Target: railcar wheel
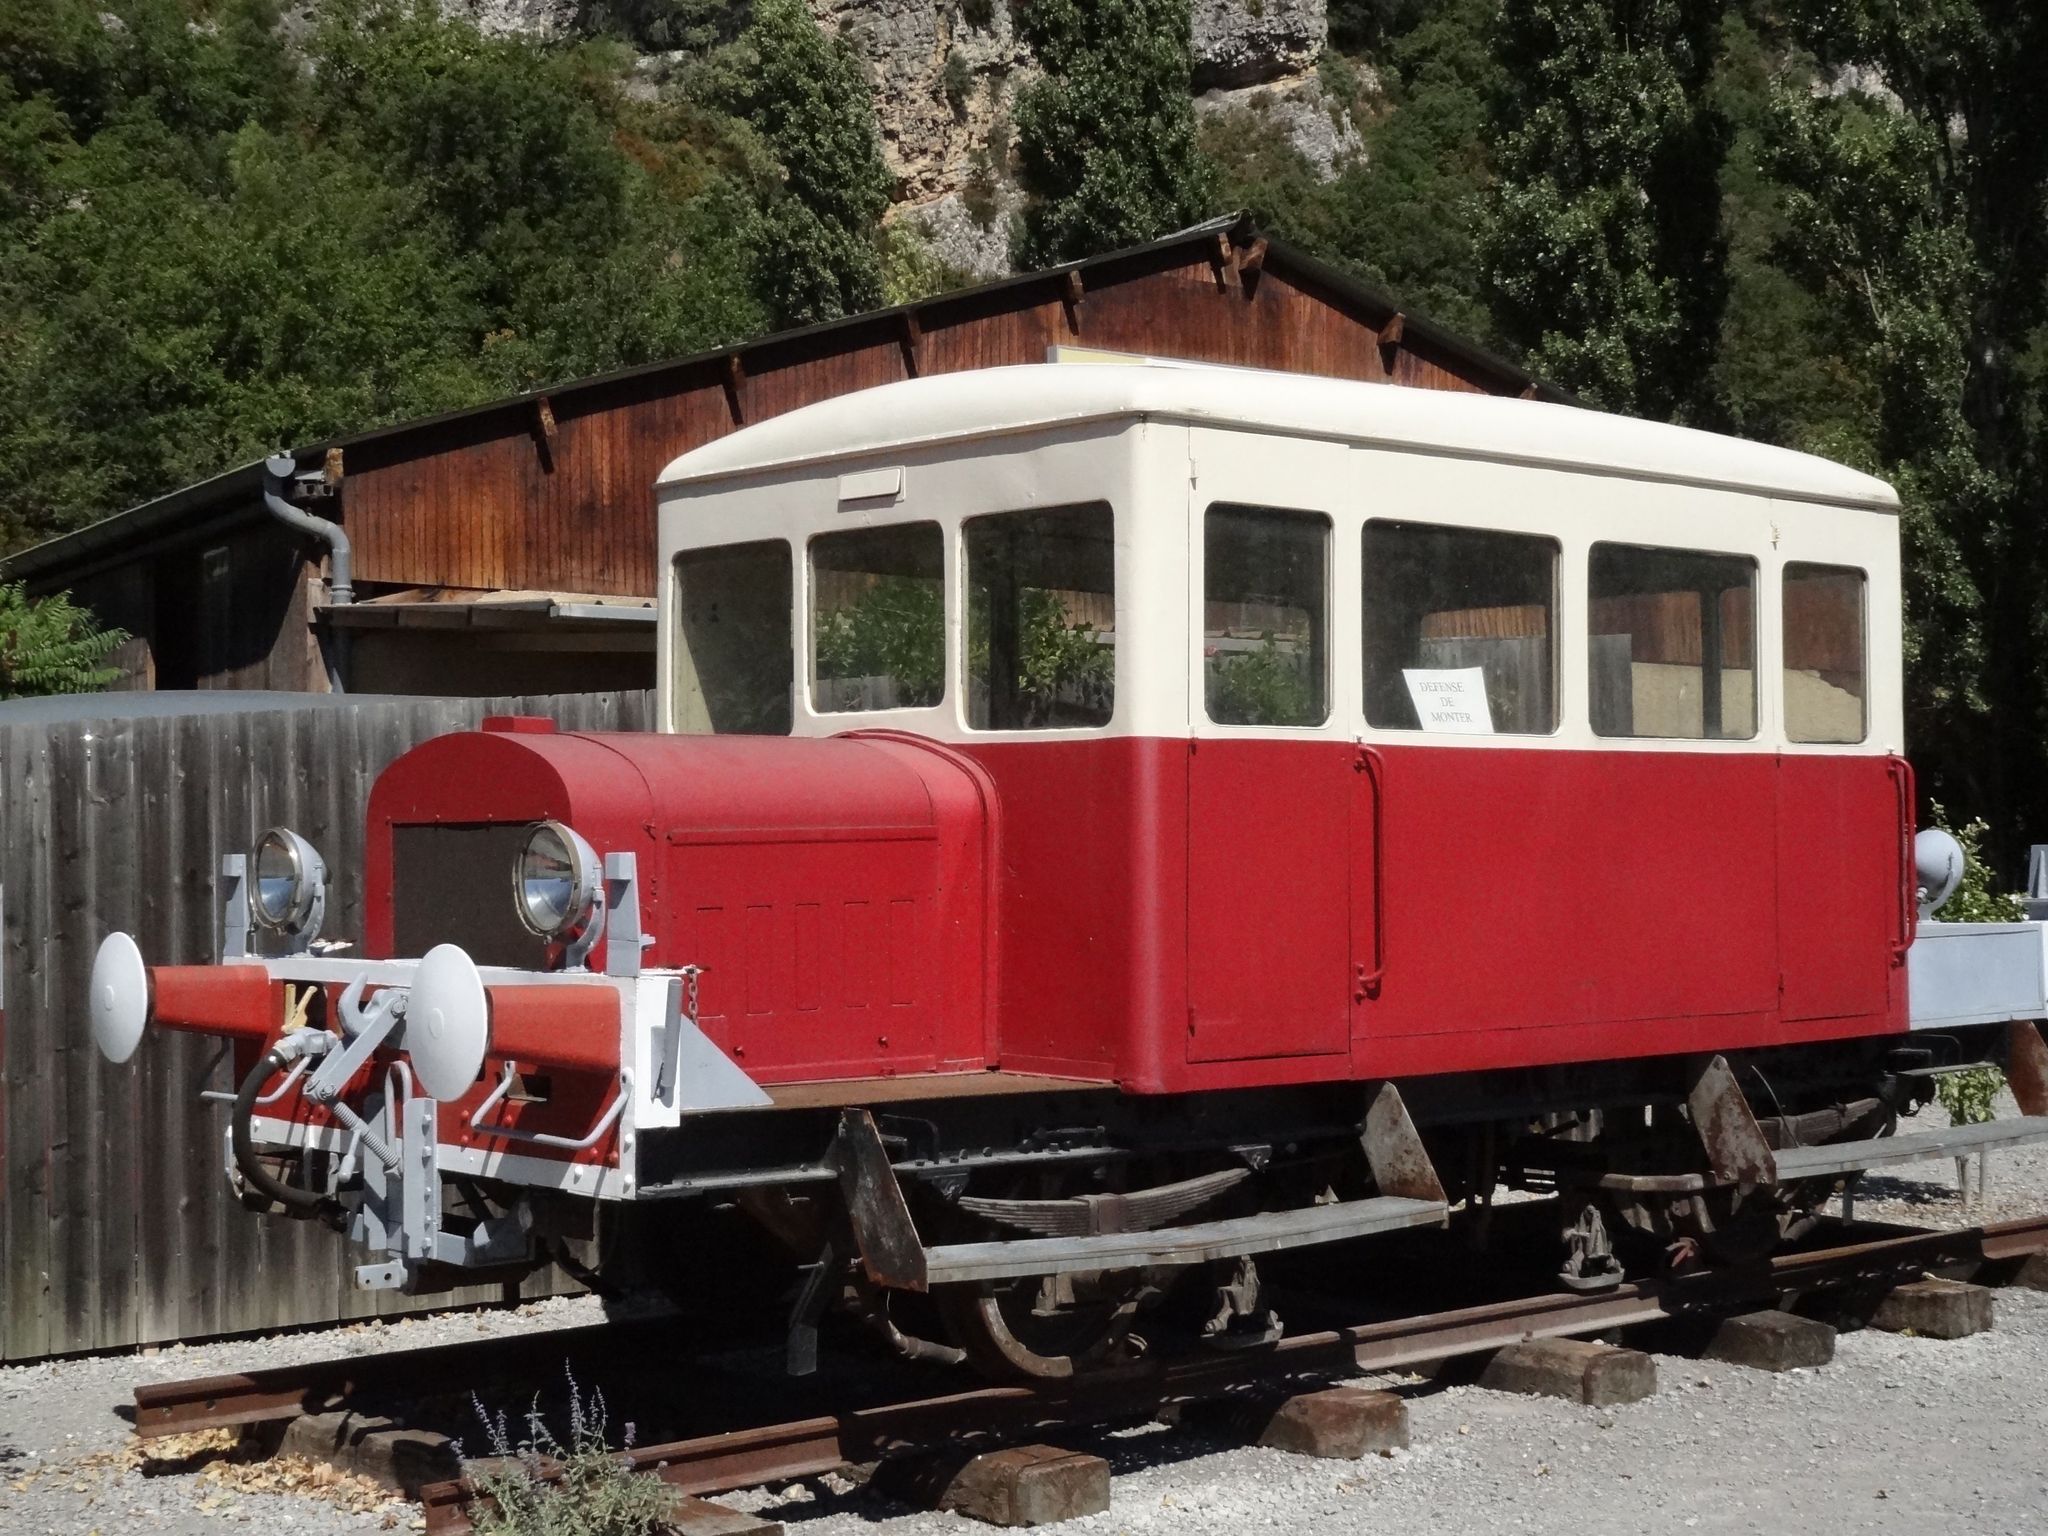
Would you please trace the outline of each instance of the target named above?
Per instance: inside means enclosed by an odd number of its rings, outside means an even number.
[[[1811,1227],[1832,1188],[1824,1181],[1806,1181],[1756,1190],[1743,1197],[1733,1190],[1718,1189],[1701,1196],[1695,1205],[1695,1221],[1700,1248],[1710,1261],[1723,1264],[1744,1264],[1761,1262]]]
[[[1739,1191],[1724,1187],[1670,1199],[1614,1202],[1607,1211],[1618,1242],[1627,1241],[1626,1268],[1633,1274],[1655,1269],[1689,1268],[1700,1263],[1740,1266],[1762,1262],[1811,1228],[1832,1188],[1825,1180]]]
[[[1142,1341],[1130,1332],[1139,1308],[1141,1285],[1136,1277],[1122,1283],[1112,1275],[1045,1276],[1005,1282],[945,1287],[934,1295],[951,1338],[978,1370],[997,1379],[1060,1380],[1119,1362],[1142,1350]]]

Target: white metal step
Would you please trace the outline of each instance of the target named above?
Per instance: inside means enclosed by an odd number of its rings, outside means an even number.
[[[1908,1162],[1936,1156],[1963,1157],[1998,1148],[2048,1140],[2048,1115],[1995,1120],[1978,1124],[1859,1141],[1778,1150],[1772,1155],[1781,1181],[1820,1176]]]
[[[925,1251],[928,1284],[999,1280],[1089,1270],[1188,1265],[1221,1258],[1328,1243],[1400,1228],[1438,1224],[1448,1217],[1445,1202],[1386,1196],[1139,1232],[943,1245]]]

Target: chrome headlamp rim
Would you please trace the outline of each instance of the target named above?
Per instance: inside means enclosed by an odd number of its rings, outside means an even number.
[[[257,839],[247,860],[250,881],[249,914],[255,924],[267,932],[293,936],[303,931],[314,918],[326,877],[324,861],[310,841],[291,829],[282,825],[269,828]],[[288,899],[277,908],[266,897],[262,863],[266,849],[279,849],[289,869]]]
[[[536,936],[551,941],[571,940],[587,928],[595,917],[603,889],[602,861],[590,844],[564,822],[548,819],[533,823],[519,846],[511,869],[515,910],[523,927]],[[561,860],[571,871],[571,885],[558,916],[547,918],[536,915],[534,899],[530,893],[527,860],[537,841],[544,837],[554,837],[560,845]]]

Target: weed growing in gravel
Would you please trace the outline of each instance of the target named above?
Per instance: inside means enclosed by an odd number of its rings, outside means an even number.
[[[506,1413],[492,1414],[472,1398],[493,1452],[491,1459],[464,1460],[465,1473],[482,1498],[471,1517],[478,1536],[647,1536],[674,1512],[674,1494],[656,1478],[635,1474],[607,1443],[605,1407],[602,1392],[594,1391],[587,1402],[567,1366],[569,1429],[566,1445],[545,1424],[536,1398],[524,1417],[525,1435],[515,1440]],[[634,1425],[626,1425],[623,1446],[629,1450],[634,1440]]]

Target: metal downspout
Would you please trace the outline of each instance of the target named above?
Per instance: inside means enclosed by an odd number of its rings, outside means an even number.
[[[266,460],[263,499],[269,514],[286,525],[325,544],[329,555],[328,599],[331,606],[345,606],[353,603],[352,548],[346,533],[339,524],[315,515],[291,503],[284,494],[298,466],[290,454],[276,454]],[[331,633],[320,641],[330,692],[344,693],[345,634]]]

